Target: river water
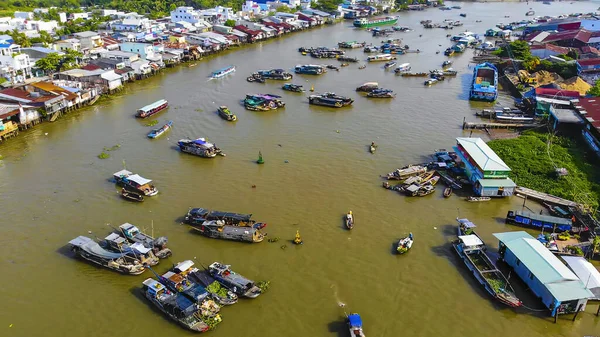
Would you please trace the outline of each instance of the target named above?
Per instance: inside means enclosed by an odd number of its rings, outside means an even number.
[[[346,109],[328,109],[309,106],[305,94],[283,92],[275,81],[264,84],[246,83],[246,76],[257,69],[290,67],[316,61],[297,52],[297,47],[331,45],[346,40],[380,42],[368,33],[356,30],[348,22],[259,44],[200,61],[196,67],[168,70],[154,78],[131,85],[119,96],[51,123],[45,123],[2,145],[0,151],[4,158],[0,167],[2,274],[0,321],[0,336],[135,336],[187,334],[151,307],[139,295],[138,288],[150,272],[137,277],[125,276],[74,259],[64,245],[79,234],[103,238],[113,226],[129,221],[157,235],[167,235],[174,256],[155,268],[161,272],[182,259],[196,259],[198,265],[220,260],[251,279],[272,281],[270,290],[256,300],[244,300],[222,310],[223,322],[211,336],[348,336],[343,321],[344,310],[361,313],[368,336],[576,336],[600,334],[600,321],[593,305],[573,323],[565,317],[556,324],[546,314],[522,309],[515,311],[496,304],[478,286],[451,250],[456,215],[467,217],[479,225],[479,232],[491,247],[497,244],[491,233],[519,229],[504,225],[502,219],[511,207],[518,207],[523,200],[516,198],[483,203],[467,203],[457,196],[444,200],[440,190],[425,198],[407,198],[382,188],[379,176],[407,163],[422,162],[433,149],[453,146],[455,137],[469,135],[460,128],[463,118],[474,119],[473,112],[486,106],[467,102],[471,51],[452,59],[460,76],[426,89],[421,78],[400,78],[375,63],[360,71],[356,64],[319,77],[295,76],[294,82],[356,98],[355,105]],[[598,3],[568,3],[550,5],[517,3],[464,3],[462,10],[401,13],[400,24],[416,28],[413,32],[395,34],[407,44],[423,53],[400,56],[399,63],[410,62],[414,71],[427,71],[442,65],[444,49],[451,45],[445,35],[467,29],[480,33],[498,23],[522,19],[530,6],[540,15],[593,11]],[[268,223],[268,236],[282,238],[278,243],[247,244],[203,238],[178,223],[191,206],[255,214],[255,218]],[[120,199],[110,177],[126,163],[126,168],[153,180],[161,194],[137,205]],[[174,120],[174,128],[162,138],[151,141],[145,137],[150,128],[132,116],[137,108],[161,98],[171,101],[170,109],[154,118],[162,122]],[[175,149],[178,138],[204,136],[215,142],[228,155],[210,160],[183,154]],[[264,113],[245,111],[239,102],[246,93],[272,93],[284,95],[285,109]],[[353,89],[368,80],[399,93],[395,100],[371,100],[356,94]],[[461,19],[465,25],[452,31],[422,29],[418,22],[426,18],[439,22],[446,18]],[[413,249],[405,257],[392,254],[393,243],[411,231],[416,239]],[[209,72],[230,64],[237,65],[237,73],[217,81],[206,81]],[[217,105],[229,105],[240,120],[227,124],[215,114]],[[351,209],[357,218],[353,232],[342,229],[342,216]],[[106,160],[96,158],[103,148],[121,144]],[[299,229],[306,244],[299,247],[289,243]],[[373,140],[380,144],[376,155],[369,154],[366,146]],[[524,295],[528,307],[540,309],[542,303]],[[266,162],[260,166],[254,163],[260,150]],[[361,49],[348,54],[366,59]]]

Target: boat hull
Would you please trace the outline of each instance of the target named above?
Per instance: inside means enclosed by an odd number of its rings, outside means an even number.
[[[390,19],[374,20],[363,22],[359,20],[357,20],[353,23],[354,27],[361,28],[369,28],[378,26],[389,25],[393,25],[397,23],[398,19],[397,18],[395,19]]]
[[[120,273],[128,275],[138,275],[142,274],[145,270],[143,266],[136,268],[129,269],[115,262],[93,255],[82,249],[77,247],[73,247],[72,249],[76,256],[85,260],[89,262]]]

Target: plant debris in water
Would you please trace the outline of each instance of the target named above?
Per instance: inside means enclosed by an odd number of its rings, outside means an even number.
[[[194,110],[198,112],[203,112],[203,109],[197,108]]]
[[[104,152],[100,152],[102,153],[98,155],[98,158],[101,159],[106,159],[110,157],[111,156],[107,153],[103,151]]]
[[[122,146],[119,144],[117,144],[109,148],[108,147],[104,147],[104,151],[113,151],[118,149]]]
[[[145,124],[145,126],[149,126],[148,127],[157,125],[159,123],[158,120],[152,120]]]
[[[256,285],[257,285],[258,289],[259,287],[262,293],[263,293],[267,291],[269,289],[270,285],[270,281],[258,281]]]

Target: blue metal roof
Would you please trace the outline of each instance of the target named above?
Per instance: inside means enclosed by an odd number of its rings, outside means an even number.
[[[353,327],[362,327],[362,321],[359,314],[350,314],[348,317],[350,325]]]

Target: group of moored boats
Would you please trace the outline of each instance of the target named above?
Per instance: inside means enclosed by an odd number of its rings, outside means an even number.
[[[243,101],[244,106],[247,110],[256,111],[265,111],[274,110],[285,107],[285,102],[281,100],[281,96],[270,94],[247,94]]]
[[[435,170],[428,171],[426,166],[416,165],[410,165],[396,170],[390,173],[386,176],[388,180],[402,180],[402,182],[396,185],[392,186],[388,183],[384,181],[384,187],[388,189],[397,191],[405,194],[409,196],[418,196],[422,197],[431,194],[435,191],[435,186],[440,179]]]

